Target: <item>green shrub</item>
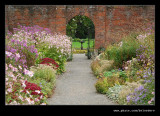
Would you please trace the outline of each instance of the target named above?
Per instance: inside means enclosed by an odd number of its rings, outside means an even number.
[[[118,70],[114,70],[114,69],[110,71],[107,71],[103,73],[104,77],[108,78],[110,81],[113,81],[113,86],[116,81],[117,80],[119,84],[124,84],[128,79],[128,77],[125,71]]]
[[[98,80],[95,85],[97,92],[104,94],[107,92],[108,88],[108,83],[106,78],[102,78],[98,79]]]
[[[132,59],[132,57],[136,57],[136,49],[139,48],[139,44],[136,39],[135,36],[131,35],[127,36],[127,37],[122,39],[122,44],[123,42],[122,46],[114,45],[108,47],[105,52],[106,58],[109,60],[114,60],[114,65],[118,68],[122,68],[123,61],[127,61]]]
[[[134,92],[135,88],[137,88],[142,85],[142,84],[138,82],[134,82],[130,83],[131,82],[126,82],[126,85],[124,85],[119,93],[119,99],[118,97],[119,101],[118,99],[119,103],[120,104],[127,105],[127,101],[126,97],[130,94]]]
[[[98,60],[93,60],[91,63],[91,68],[93,72],[94,75],[97,76],[99,75],[99,72],[96,70],[100,68],[100,65]]]
[[[116,101],[114,102],[118,102],[119,98],[118,100],[119,94],[120,90],[121,92],[122,86],[123,85],[117,85],[117,84],[114,86],[109,88],[106,94],[108,98],[111,98],[109,99]]]
[[[106,77],[110,77],[113,76],[114,73],[117,73],[117,70],[112,69],[111,71],[107,71],[103,73],[105,74],[102,74]]]
[[[74,37],[73,42],[80,42],[81,39],[79,38],[75,38]]]
[[[99,78],[95,85],[96,89],[99,93],[103,93],[103,94],[107,92],[109,88],[114,86],[117,85],[121,85],[125,84],[125,81],[121,78],[117,77],[120,76],[115,74],[111,77],[105,77]]]
[[[41,87],[42,90],[41,90],[45,97],[51,97],[51,96],[53,92],[52,92],[55,86],[54,84],[55,84],[54,80],[53,82],[48,82],[44,79],[38,78],[37,79],[31,78],[33,79],[29,79],[29,81],[36,84]]]
[[[52,92],[55,86],[56,76],[55,74],[56,72],[52,67],[44,64],[39,64],[38,67],[34,66],[31,67],[31,71],[35,72],[34,73],[33,77],[28,79],[30,80],[29,81],[33,83],[37,83],[36,84],[41,87],[43,93],[46,97],[50,97],[52,94]]]
[[[125,71],[120,71],[119,73],[119,77],[123,79],[125,81],[126,81],[128,77],[127,76]]]
[[[54,82],[56,78],[55,76],[57,76],[55,74],[56,72],[52,67],[44,64],[39,64],[38,67],[31,67],[31,69],[30,70],[34,72],[34,74],[32,78],[37,79],[39,79],[37,78],[43,79],[48,82]]]
[[[59,66],[57,70],[57,74],[61,74],[61,73],[65,72],[65,64],[67,60],[67,57],[60,52],[60,49],[58,49],[54,47],[50,48],[50,49],[46,51],[45,56],[46,57],[53,59]]]
[[[101,60],[99,61],[100,67],[101,68],[97,69],[97,70],[99,74],[100,74],[106,71],[111,71],[109,70],[113,69],[113,65],[114,61],[112,60]]]

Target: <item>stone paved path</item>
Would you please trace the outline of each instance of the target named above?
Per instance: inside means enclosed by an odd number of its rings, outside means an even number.
[[[94,85],[95,84],[97,79],[92,73],[90,66],[91,60],[88,60],[86,56],[83,54],[75,54],[73,55],[73,59],[72,61],[67,63],[66,70],[66,72],[58,78],[57,77],[56,83],[56,87],[54,91],[54,93],[51,98],[47,98],[49,99],[47,100],[49,105],[117,105],[117,104],[111,101],[104,95],[96,92],[96,89]]]

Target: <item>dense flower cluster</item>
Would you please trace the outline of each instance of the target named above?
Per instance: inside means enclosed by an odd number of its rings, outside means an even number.
[[[154,44],[153,37],[149,35],[153,34],[152,33],[148,33],[144,36],[140,35],[137,37],[138,39],[143,38],[144,44],[141,40],[141,44],[143,45],[140,45],[139,49],[136,50],[136,58],[138,62],[137,64],[139,68],[138,69],[136,73],[137,79],[143,79],[144,81],[143,80],[144,85],[139,87],[140,88],[136,88],[133,93],[130,94],[126,97],[128,105],[129,104],[145,104],[143,105],[150,104],[154,104],[154,88],[155,74],[154,76],[155,71],[154,68],[155,64],[154,50],[153,46]],[[149,36],[151,37],[148,37]]]
[[[52,64],[54,69],[57,69],[59,66],[53,59],[49,58],[42,58],[44,59],[40,59],[43,61],[39,64],[44,64],[51,65],[48,63],[51,63]]]
[[[31,91],[31,95],[43,95],[43,92],[42,94],[40,90],[42,89],[37,85],[38,84],[27,82],[29,81],[25,81],[25,86],[26,84],[25,90],[23,92],[27,93],[26,92],[26,90],[32,90]]]
[[[11,105],[15,105],[19,104],[24,105],[30,104],[28,105],[34,105],[36,104],[45,105],[46,99],[41,89],[36,83],[31,83],[27,81],[32,81],[34,74],[34,72],[29,70],[31,66],[35,65],[35,62],[39,54],[39,49],[43,46],[44,46],[48,47],[49,43],[49,41],[45,41],[44,37],[45,38],[49,37],[46,35],[52,35],[49,29],[39,27],[39,26],[28,27],[19,25],[19,28],[13,28],[14,32],[13,33],[9,32],[7,33],[6,38],[6,52],[5,50],[6,58],[6,62],[5,66],[6,74],[6,104]]]
[[[38,104],[42,104],[44,103],[43,98],[43,94],[40,87],[33,83],[28,82],[26,76],[19,72],[18,69],[10,64],[9,65],[5,64],[6,66],[6,70],[5,68],[6,74],[6,79],[5,77],[6,83],[5,82],[6,96],[6,105],[27,105]],[[32,96],[35,95],[37,96]]]
[[[60,50],[62,54],[66,55],[71,53],[71,41],[70,40],[71,38],[65,35],[63,35],[56,33],[58,34],[55,34],[46,40],[46,41],[50,42],[50,47],[55,46],[58,48],[56,49],[61,48],[61,50]]]
[[[103,61],[112,57],[113,57],[114,62],[120,63],[124,63],[121,65],[123,66],[119,65],[120,67],[116,67],[116,64],[114,63],[114,70],[115,70],[115,68],[122,68],[123,71],[119,70],[113,71],[111,70],[106,71],[102,73],[98,73],[97,77],[99,78],[99,79],[96,84],[96,88],[98,92],[102,93],[101,91],[98,91],[103,89],[103,93],[105,93],[106,93],[109,98],[120,104],[125,105],[151,105],[155,104],[155,98],[154,100],[155,92],[155,62],[154,35],[154,29],[152,26],[148,28],[142,33],[136,33],[132,35],[132,34],[126,37],[128,39],[124,39],[123,43],[123,45],[121,41],[118,46],[116,44],[110,47],[106,47],[105,56],[107,57],[102,58],[98,58],[98,59],[95,63],[95,60],[92,67],[97,67],[94,69],[100,69],[99,64]],[[112,86],[108,86],[110,82],[111,84],[111,80],[114,80]],[[104,78],[110,79],[110,81],[106,81],[101,79]],[[121,49],[125,52],[120,53],[120,52],[115,50],[119,50]],[[121,57],[123,60],[120,61]],[[120,79],[121,77],[122,81],[118,79]],[[92,71],[96,72],[95,70]],[[102,88],[97,88],[100,87]]]
[[[6,51],[8,62],[12,60],[11,59],[15,58],[14,63],[14,64],[18,64],[22,66],[24,68],[28,68],[33,65],[34,65],[35,61],[38,56],[38,52],[33,42],[28,40],[29,37],[25,34],[24,34],[25,32],[22,33],[18,35],[17,34],[13,34],[10,38],[7,39]]]

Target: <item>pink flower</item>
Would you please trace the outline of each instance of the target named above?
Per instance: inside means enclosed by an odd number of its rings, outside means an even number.
[[[13,80],[16,81],[17,77],[13,77]]]
[[[24,101],[22,96],[20,95],[18,98],[22,100],[23,101]]]
[[[35,97],[35,101],[38,102],[40,100],[36,98]]]
[[[25,67],[24,69],[24,73],[25,75],[28,74],[28,71]]]
[[[152,103],[150,102],[152,101],[148,101],[148,104]]]
[[[129,69],[127,68],[129,67],[125,67],[125,70]]]
[[[10,73],[9,71],[8,76],[13,77],[15,77],[11,71]]]
[[[24,74],[30,76],[31,77],[35,74],[33,72],[28,70],[25,68],[24,69]]]
[[[12,88],[10,88],[6,90],[9,92],[12,92]]]
[[[31,78],[34,74],[32,71],[29,71],[28,74]]]
[[[9,63],[9,68],[13,68],[14,67],[10,64]]]
[[[18,53],[16,53],[16,57],[19,58],[20,58],[20,54]]]
[[[7,51],[5,52],[7,56],[11,56],[12,54],[13,53]]]
[[[18,72],[18,69],[14,67],[12,69],[13,73],[14,71],[17,72]]]
[[[151,93],[154,95],[154,92]]]
[[[5,70],[8,70],[8,67],[6,63],[5,66]]]

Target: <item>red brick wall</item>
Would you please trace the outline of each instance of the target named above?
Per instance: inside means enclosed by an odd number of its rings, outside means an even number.
[[[6,29],[8,29],[12,32],[12,28],[17,27],[17,23],[30,26],[34,25],[38,25],[42,27],[49,28],[51,29],[53,33],[55,32],[59,32],[63,34],[66,34],[66,25],[70,19],[77,15],[84,15],[90,18],[93,22],[95,26],[95,47],[97,50],[100,46],[107,47],[108,44],[116,42],[121,40],[121,38],[132,31],[138,31],[145,27],[149,23],[154,22],[155,18],[154,13],[154,6],[123,6],[95,5],[91,7],[92,6],[86,5],[75,5],[77,6],[69,5],[63,5],[51,6],[53,5],[45,6],[46,5],[40,6],[36,5],[32,6],[28,5],[24,6],[12,6],[8,5],[6,6],[5,15],[5,21]]]

